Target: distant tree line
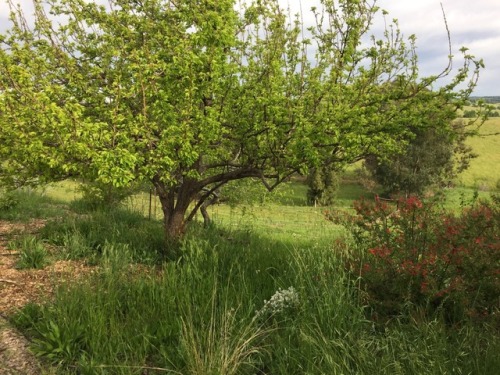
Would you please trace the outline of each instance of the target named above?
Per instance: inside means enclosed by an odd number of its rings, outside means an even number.
[[[485,96],[481,97],[471,96],[470,98],[470,102],[473,103],[482,102],[490,104],[495,104],[500,103],[500,96]]]
[[[478,117],[478,111],[471,109],[472,110],[468,110],[464,111],[463,117],[466,118],[473,118]],[[488,117],[500,117],[500,112],[498,111],[492,111],[488,112]]]

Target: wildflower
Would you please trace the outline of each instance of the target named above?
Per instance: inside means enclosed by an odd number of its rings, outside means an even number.
[[[411,196],[407,198],[405,204],[407,209],[413,209],[418,208],[418,209],[423,207],[423,205],[421,201],[415,196]]]
[[[299,296],[297,292],[294,287],[290,287],[284,290],[280,288],[273,295],[270,300],[264,300],[264,305],[261,309],[257,311],[257,316],[271,316],[295,309],[299,307]]]

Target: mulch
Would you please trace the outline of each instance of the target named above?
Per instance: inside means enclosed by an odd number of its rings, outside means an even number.
[[[42,373],[41,366],[35,357],[29,350],[29,340],[10,325],[6,318],[10,315],[30,302],[36,303],[46,301],[51,298],[55,287],[62,282],[68,280],[74,280],[83,275],[93,272],[93,269],[81,261],[71,261],[63,260],[57,261],[40,270],[22,270],[15,268],[20,253],[15,249],[9,249],[7,245],[14,237],[35,233],[46,224],[45,220],[34,220],[28,223],[14,223],[0,220],[0,375],[37,375]]]

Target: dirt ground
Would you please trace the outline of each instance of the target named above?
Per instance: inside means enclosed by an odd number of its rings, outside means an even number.
[[[51,298],[55,286],[62,281],[69,278],[73,279],[89,272],[92,270],[81,262],[69,261],[57,261],[40,270],[16,270],[16,263],[20,253],[15,249],[8,249],[7,244],[17,236],[36,233],[45,223],[42,219],[26,223],[15,223],[0,221],[0,375],[25,375],[46,374],[28,348],[29,344],[28,340],[8,323],[6,317],[29,302],[40,302]]]

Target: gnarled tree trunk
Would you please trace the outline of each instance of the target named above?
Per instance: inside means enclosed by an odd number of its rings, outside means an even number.
[[[186,214],[191,203],[196,197],[196,191],[189,182],[185,182],[178,186],[168,186],[162,182],[157,180],[153,182],[156,188],[161,205],[164,218],[163,222],[166,244],[165,254],[168,258],[172,251],[170,248],[182,238],[186,229]]]

